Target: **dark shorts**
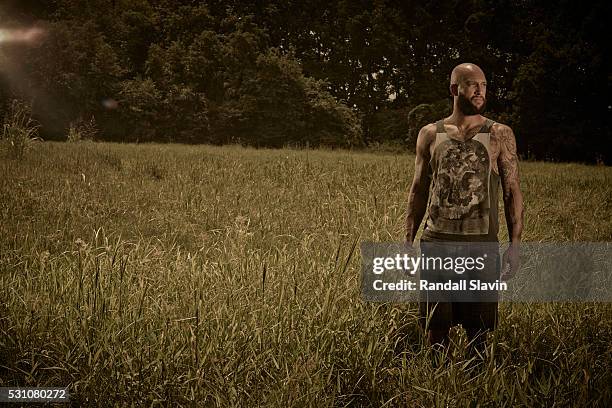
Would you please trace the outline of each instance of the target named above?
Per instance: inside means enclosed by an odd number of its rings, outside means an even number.
[[[460,290],[452,292],[419,292],[419,325],[425,329],[445,330],[460,323],[464,328],[471,329],[490,330],[496,328],[498,317],[498,296],[496,291],[469,291]],[[468,282],[475,280],[482,282],[493,282],[499,278],[500,266],[500,258],[497,244],[476,244],[460,243],[456,244],[421,241],[421,252],[424,257],[439,257],[443,259],[453,258],[454,259],[470,257],[473,259],[486,253],[485,257],[481,258],[484,268],[459,274],[453,271],[441,270],[437,268],[421,268],[419,278],[432,282],[456,282],[463,281]]]
[[[492,330],[496,328],[498,319],[498,303],[488,302],[443,302],[429,303],[421,302],[419,305],[419,324],[423,329],[446,330],[455,325],[461,324],[466,329]]]

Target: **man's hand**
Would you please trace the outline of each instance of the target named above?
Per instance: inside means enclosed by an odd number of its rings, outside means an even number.
[[[417,250],[414,245],[414,241],[410,240],[408,236],[404,242],[404,249],[403,247],[404,252],[408,254],[411,258],[412,257],[416,256],[418,251]]]
[[[507,250],[504,253],[502,259],[501,280],[506,281],[510,280],[514,276],[520,265],[520,249],[518,243],[511,243]]]

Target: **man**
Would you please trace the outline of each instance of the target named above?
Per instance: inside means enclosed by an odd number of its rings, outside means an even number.
[[[519,184],[518,161],[515,137],[511,128],[482,116],[486,103],[486,79],[482,70],[474,64],[464,63],[454,68],[451,74],[450,91],[453,97],[453,111],[450,116],[435,123],[424,126],[419,132],[416,145],[415,175],[409,192],[406,223],[406,241],[410,249],[427,209],[428,217],[420,243],[443,242],[498,242],[498,186],[501,180],[506,221],[509,233],[510,245],[503,255],[501,280],[507,280],[515,273],[519,265],[519,246],[523,224],[523,200]],[[428,319],[428,340],[431,345],[447,345],[450,326],[461,323],[466,332],[471,344],[481,351],[485,344],[486,332],[495,328],[497,321],[497,301],[491,302],[459,303],[451,302],[434,304],[422,302],[420,306],[422,327]]]

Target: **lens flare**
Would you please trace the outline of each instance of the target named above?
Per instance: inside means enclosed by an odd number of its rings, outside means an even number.
[[[0,28],[0,43],[7,43],[28,42],[32,42],[40,38],[44,32],[41,28],[35,27],[20,29],[4,29]]]
[[[107,109],[111,110],[116,109],[119,105],[119,104],[115,99],[111,98],[106,98],[101,101],[102,105],[103,106]]]

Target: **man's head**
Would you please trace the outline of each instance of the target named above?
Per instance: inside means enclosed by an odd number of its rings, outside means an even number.
[[[486,79],[483,71],[477,65],[470,63],[463,63],[456,66],[451,73],[450,90],[454,98],[454,106],[462,112],[466,116],[481,114],[485,110],[486,102]]]

